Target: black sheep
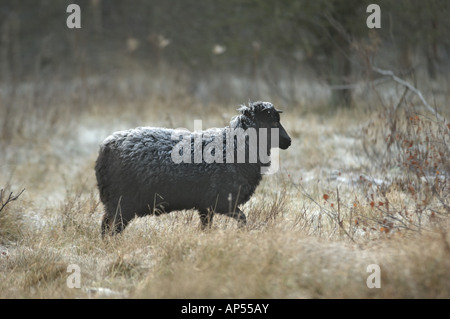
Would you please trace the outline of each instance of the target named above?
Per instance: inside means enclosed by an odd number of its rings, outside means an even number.
[[[246,217],[238,206],[248,201],[258,185],[264,172],[270,165],[268,158],[272,147],[287,149],[292,141],[280,123],[279,111],[270,102],[255,102],[237,109],[241,114],[233,118],[228,127],[195,132],[162,128],[143,127],[117,132],[105,139],[101,146],[95,168],[100,195],[106,211],[102,223],[102,235],[121,232],[135,215],[140,216],[151,214],[157,215],[185,209],[198,209],[203,228],[212,224],[213,213],[219,213],[235,218],[241,226],[246,224]]]

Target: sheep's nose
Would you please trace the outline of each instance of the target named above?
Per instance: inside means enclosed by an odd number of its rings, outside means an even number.
[[[287,137],[288,138],[284,139],[280,145],[280,148],[284,150],[290,147],[291,145],[291,138]]]

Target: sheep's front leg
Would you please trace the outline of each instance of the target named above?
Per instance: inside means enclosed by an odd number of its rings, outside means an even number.
[[[245,215],[240,209],[236,207],[235,211],[224,214],[235,219],[238,223],[238,227],[241,228],[245,226],[247,222],[246,216]]]
[[[101,226],[101,234],[103,239],[107,235],[115,235],[121,233],[127,225],[128,221],[124,219],[116,220],[116,218],[111,219],[107,213],[105,213],[103,217],[103,218]]]
[[[201,229],[204,230],[207,228],[211,228],[213,220],[214,213],[210,210],[208,209],[204,209],[206,210],[200,210],[199,212],[201,223]]]

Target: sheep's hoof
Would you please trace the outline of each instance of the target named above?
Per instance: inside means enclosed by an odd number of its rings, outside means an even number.
[[[200,226],[200,230],[204,232],[210,231],[212,228],[212,224],[205,224],[201,223]]]
[[[237,224],[238,230],[246,230],[247,228],[247,221],[245,220],[242,221],[241,219],[239,222],[238,220],[238,226]]]

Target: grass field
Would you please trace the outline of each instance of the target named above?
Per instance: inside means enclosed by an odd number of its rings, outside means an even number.
[[[146,94],[146,84],[158,91],[159,83],[148,84],[144,77],[97,81],[93,79],[56,85],[42,83],[19,86],[14,95],[2,90],[2,112],[9,115],[1,120],[2,136],[0,143],[0,187],[4,189],[3,203],[10,192],[17,194],[25,187],[24,193],[15,201],[9,202],[0,212],[0,298],[386,298],[450,298],[450,252],[449,215],[450,196],[449,129],[446,122],[434,119],[411,93],[401,100],[403,90],[398,90],[380,102],[374,97],[358,100],[354,109],[333,111],[321,102],[311,100],[297,106],[274,100],[276,106],[284,110],[281,121],[293,140],[291,148],[280,152],[280,170],[275,174],[264,177],[254,196],[242,208],[248,219],[248,227],[238,230],[235,221],[218,215],[211,230],[201,232],[197,212],[185,211],[161,216],[135,219],[122,235],[101,240],[100,225],[103,207],[99,201],[94,169],[99,143],[114,131],[139,126],[193,127],[194,118],[203,120],[203,128],[226,126],[239,105],[248,101],[236,101],[235,105],[217,104],[202,105],[180,88],[168,87],[174,94]],[[68,288],[69,265],[78,265],[80,272],[80,288]],[[380,288],[368,288],[367,282],[372,264],[380,266]],[[435,100],[440,113],[448,119],[448,95]]]

